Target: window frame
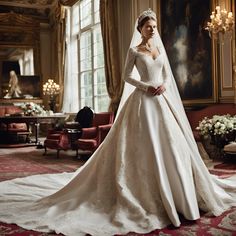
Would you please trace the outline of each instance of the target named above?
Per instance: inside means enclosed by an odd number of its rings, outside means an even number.
[[[95,74],[96,74],[98,70],[103,69],[104,71],[104,77],[105,75],[105,66],[103,62],[103,66],[97,66],[97,68],[95,68],[95,56],[96,58],[94,47],[94,33],[97,27],[101,27],[100,24],[101,26],[100,20],[96,22],[95,21],[96,19],[95,14],[96,16],[95,7],[95,1],[97,0],[91,0],[91,23],[85,27],[81,28],[82,24],[80,10],[81,12],[81,5],[82,1],[79,1],[75,6],[78,10],[79,21],[78,24],[79,27],[77,36],[78,62],[78,96],[79,100],[78,105],[80,110],[84,105],[84,98],[86,101],[86,97],[82,97],[82,84],[81,82],[82,78],[82,74],[86,72],[91,72],[92,76],[92,102],[91,100],[92,105],[92,109],[96,110],[100,110],[104,107],[99,107],[99,98],[103,98],[107,97],[107,106],[109,103],[110,99],[107,91],[106,90],[106,95],[99,95],[95,90],[96,85],[99,85],[99,83],[95,82]],[[91,37],[91,69],[81,70],[81,41],[82,34],[86,33],[89,32]],[[107,107],[107,111],[108,109],[108,105]],[[97,106],[96,104],[97,101]]]

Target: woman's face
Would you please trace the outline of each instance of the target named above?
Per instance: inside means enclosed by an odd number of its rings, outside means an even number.
[[[155,34],[157,29],[157,26],[156,21],[152,20],[148,20],[148,22],[147,20],[141,29],[141,34],[143,38],[148,39],[152,38]]]

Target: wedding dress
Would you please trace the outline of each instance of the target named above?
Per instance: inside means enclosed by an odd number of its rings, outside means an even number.
[[[116,234],[125,234],[129,232],[146,233],[166,226],[171,223],[176,226],[180,226],[179,213],[191,221],[200,218],[199,209],[217,216],[230,207],[236,205],[236,178],[222,180],[210,174],[200,156],[179,97],[174,95],[175,86],[170,78],[168,64],[166,67],[164,51],[160,50],[160,54],[155,58],[138,51],[135,46],[129,49],[124,77],[127,82],[133,85],[135,89],[125,102],[113,126],[105,140],[88,161],[74,173],[50,174],[38,175],[6,181],[0,183],[0,221],[8,223],[15,223],[24,228],[45,232],[55,231],[66,235],[75,236],[89,234],[97,236],[110,236]],[[151,96],[146,92],[149,85],[157,86],[164,83],[167,89],[161,96]],[[132,73],[135,64],[141,80],[133,79]]]

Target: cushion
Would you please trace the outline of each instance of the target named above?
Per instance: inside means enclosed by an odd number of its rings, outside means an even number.
[[[236,153],[236,142],[231,142],[231,143],[224,146],[224,151],[228,153]]]
[[[78,148],[84,150],[95,150],[97,147],[97,140],[95,139],[79,139],[77,142]]]

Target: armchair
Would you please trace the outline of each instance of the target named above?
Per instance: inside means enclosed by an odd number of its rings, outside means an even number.
[[[56,149],[57,151],[57,158],[59,158],[59,154],[60,150],[68,150],[70,146],[69,141],[69,139],[66,131],[62,130],[62,131],[49,130],[46,138],[44,142],[44,147],[45,151],[44,154],[45,156],[47,152],[47,148],[52,149]]]
[[[77,147],[76,150],[76,156],[78,156],[78,150],[81,150],[86,151],[86,155],[91,155],[99,146],[103,141],[108,133],[114,121],[114,114],[111,112],[104,112],[100,113],[94,113],[93,122],[92,121],[92,126],[88,128],[82,128],[82,136],[75,142]]]
[[[64,125],[52,130],[49,130],[46,138],[44,142],[44,147],[45,151],[44,154],[45,156],[47,152],[47,148],[52,149],[56,149],[57,151],[57,158],[59,158],[59,154],[60,150],[76,149],[77,148],[74,143],[81,135],[81,129],[87,127],[91,126],[92,121],[93,117],[93,111],[88,107],[86,106],[80,110],[77,114],[74,122],[66,122],[63,124]],[[60,128],[60,130],[57,129]]]

